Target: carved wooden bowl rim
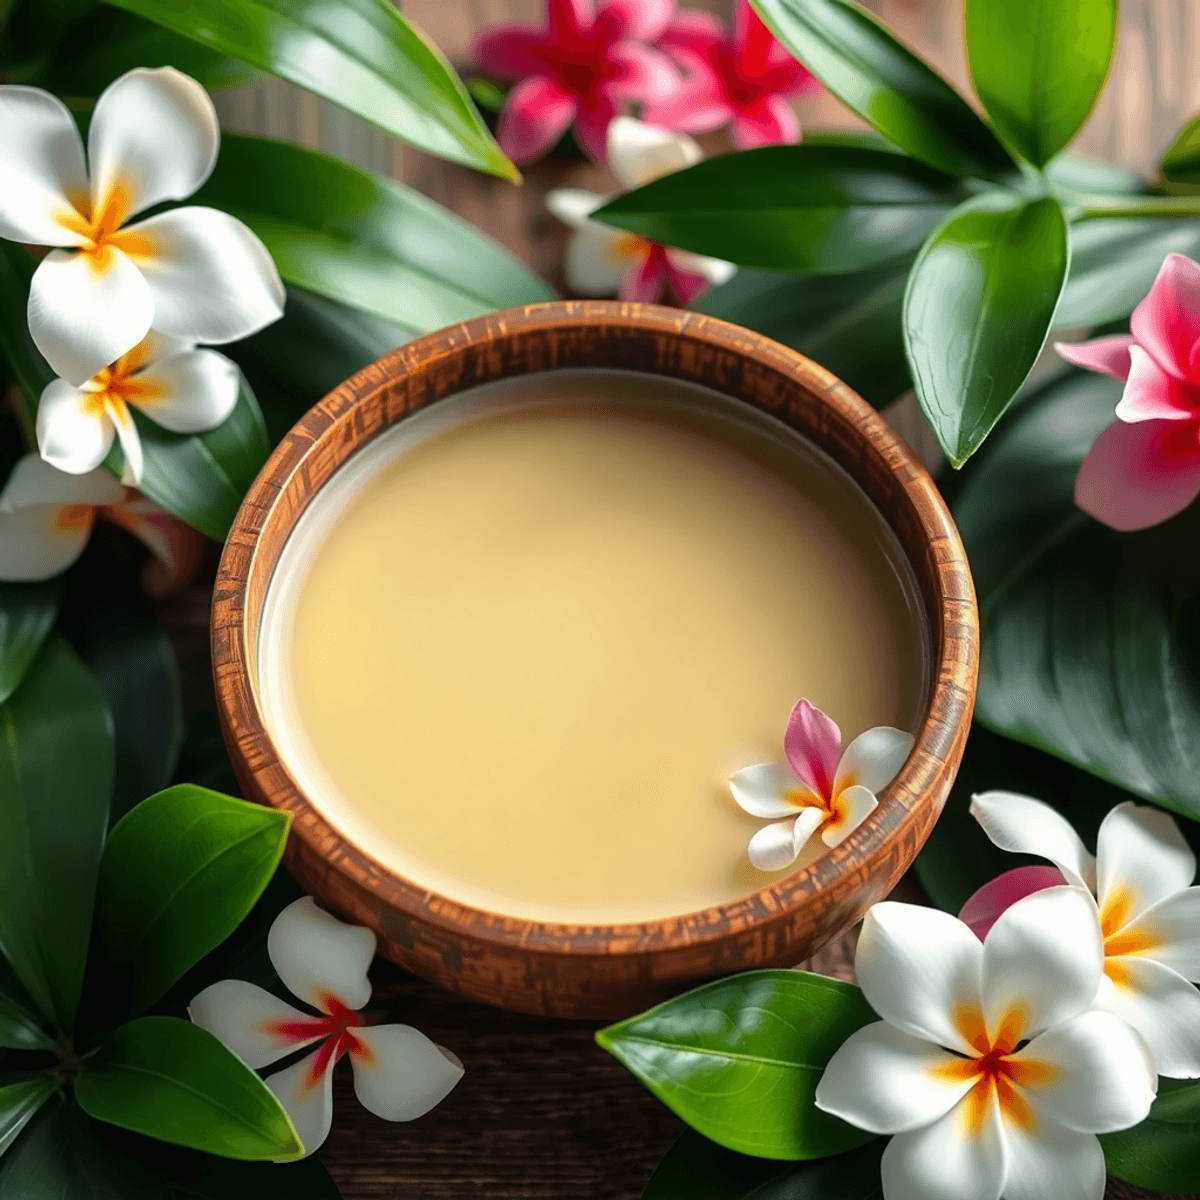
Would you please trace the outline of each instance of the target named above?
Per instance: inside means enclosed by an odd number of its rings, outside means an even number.
[[[921,462],[872,407],[830,373],[791,349],[735,325],[699,314],[656,306],[607,301],[562,301],[490,313],[409,342],[353,375],[305,414],[276,448],[243,500],[223,551],[214,593],[212,624],[214,672],[220,715],[233,763],[253,794],[294,817],[291,834],[324,860],[329,871],[347,873],[373,891],[379,905],[450,934],[520,950],[584,956],[632,955],[711,943],[807,908],[817,922],[822,891],[847,872],[867,878],[894,857],[891,846],[945,786],[944,775],[956,769],[972,712],[978,663],[978,616],[966,555],[947,506]],[[689,352],[730,356],[790,389],[808,393],[842,431],[860,439],[859,451],[899,479],[899,497],[920,530],[927,558],[925,570],[889,513],[883,514],[899,538],[920,582],[931,640],[930,691],[913,752],[868,819],[818,860],[738,901],[685,915],[645,922],[607,925],[563,924],[518,918],[474,908],[419,887],[388,869],[341,835],[306,798],[284,766],[266,730],[251,678],[250,639],[256,637],[267,586],[284,541],[329,471],[314,479],[308,469],[323,458],[338,467],[372,436],[426,404],[492,379],[560,366],[617,365],[596,352],[631,335]],[[775,415],[832,454],[871,496],[870,475],[856,470],[814,429],[748,394],[750,385],[728,387],[675,361],[647,372],[700,382]],[[561,362],[557,357],[582,330],[596,334],[590,356]],[[387,392],[405,381],[406,404],[381,421],[363,421],[387,405]],[[533,343],[551,358],[540,366],[513,360]],[[434,386],[455,368],[459,377],[436,395],[420,394],[419,385]],[[245,620],[251,593],[256,607]]]

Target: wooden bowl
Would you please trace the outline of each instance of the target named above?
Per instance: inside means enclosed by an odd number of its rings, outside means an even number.
[[[947,797],[969,730],[977,675],[978,625],[973,586],[964,550],[945,504],[920,462],[871,407],[832,375],[790,349],[723,321],[675,309],[613,302],[559,302],[489,314],[409,343],[359,372],[309,411],[281,442],[247,494],[225,546],[214,595],[212,630],[216,690],[228,748],[246,797],[294,814],[285,863],[303,886],[330,910],[377,933],[381,953],[419,975],[478,1000],[525,1012],[592,1018],[625,1017],[705,978],[748,968],[796,964],[842,933],[890,891],[923,845]],[[618,367],[694,381],[764,410],[805,434],[850,473],[886,517],[911,562],[923,596],[932,652],[930,693],[913,752],[868,819],[828,854],[742,900],[689,915],[639,924],[569,925],[524,920],[474,909],[412,885],[342,837],[308,801],[282,764],[263,723],[255,686],[260,621],[269,582],[290,532],[318,488],[366,441],[419,408],[480,383],[554,367]]]

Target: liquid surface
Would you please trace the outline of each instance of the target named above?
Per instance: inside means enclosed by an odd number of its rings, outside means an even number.
[[[782,733],[792,704],[806,696],[840,722],[845,743],[867,727],[886,723],[916,730],[924,699],[924,649],[911,572],[866,496],[794,434],[702,389],[619,372],[557,372],[477,389],[392,428],[338,473],[289,544],[267,601],[260,679],[271,734],[307,795],[341,832],[398,874],[460,902],[525,918],[595,924],[680,915],[748,895],[774,878],[747,864],[746,843],[762,822],[738,811],[724,785],[730,772],[753,761],[782,760]]]

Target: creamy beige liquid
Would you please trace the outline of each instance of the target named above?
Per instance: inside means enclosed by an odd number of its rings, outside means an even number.
[[[746,842],[761,822],[738,811],[723,785],[731,769],[782,756],[781,739],[791,705],[806,696],[840,722],[845,741],[874,724],[916,728],[924,700],[924,646],[911,573],[877,513],[858,489],[789,430],[701,389],[619,372],[557,372],[477,389],[392,428],[338,473],[289,545],[268,599],[261,677],[268,723],[289,767],[334,825],[382,863],[415,882],[461,902],[525,918],[606,924],[678,915],[745,896],[772,878],[747,864]]]

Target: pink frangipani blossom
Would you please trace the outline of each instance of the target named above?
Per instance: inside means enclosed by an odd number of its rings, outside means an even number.
[[[1106,337],[1077,345],[1055,344],[1056,351],[1070,363],[1125,381],[1126,386],[1115,413],[1117,420],[1100,433],[1082,464],[1075,485],[1075,503],[1092,516],[1118,530],[1136,530],[1160,523],[1187,507],[1200,491],[1200,265],[1181,255],[1173,253],[1166,258],[1149,293],[1136,308],[1130,322],[1131,334]]]
[[[518,81],[508,96],[500,120],[498,135],[502,148],[515,162],[525,163],[547,152],[574,121],[576,136],[586,153],[604,162],[606,130],[626,100],[650,105],[668,100],[680,86],[680,76],[667,55],[647,44],[662,36],[674,12],[673,0],[603,0],[595,8],[592,0],[547,0],[547,26],[544,30],[516,24],[500,25],[479,38],[474,53],[479,68],[492,75]]]
[[[672,20],[659,43],[688,72],[684,84],[669,99],[646,106],[645,120],[665,127],[691,132],[705,132],[733,122],[733,142],[742,148],[800,141],[800,125],[786,98],[818,89],[816,79],[777,41],[746,0],[738,0],[732,38],[717,19],[703,12],[684,12]]]

